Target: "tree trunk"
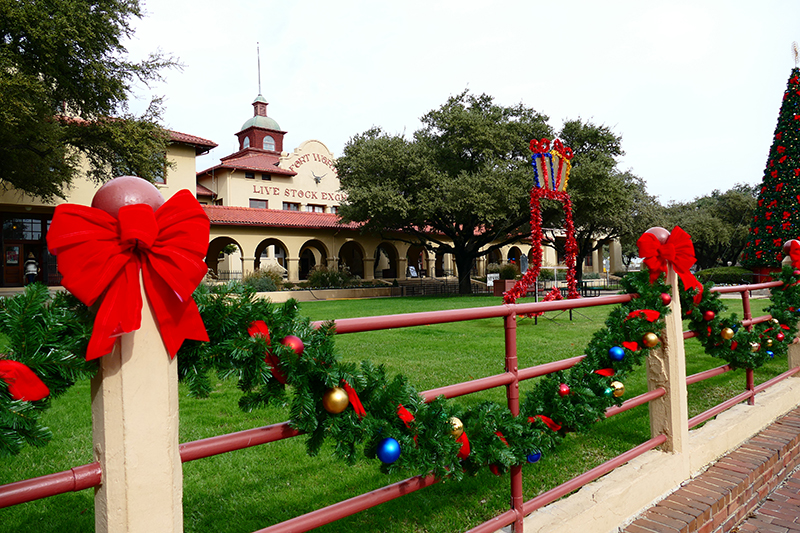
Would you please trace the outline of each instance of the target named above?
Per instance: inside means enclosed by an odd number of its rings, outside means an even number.
[[[475,258],[473,255],[467,254],[462,255],[458,254],[455,254],[456,269],[459,282],[459,294],[465,295],[472,294],[471,281],[470,275],[473,262]]]

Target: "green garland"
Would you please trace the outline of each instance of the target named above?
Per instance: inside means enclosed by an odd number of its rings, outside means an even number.
[[[512,466],[535,460],[538,454],[552,451],[568,431],[585,431],[605,416],[606,408],[624,401],[613,394],[612,381],[622,381],[634,368],[642,364],[649,351],[642,339],[663,330],[670,288],[662,276],[650,284],[648,272],[630,273],[622,282],[626,293],[639,295],[611,311],[602,329],[596,332],[586,349],[586,357],[571,369],[541,377],[521,403],[520,416],[513,417],[506,406],[487,401],[467,410],[441,397],[428,404],[403,375],[388,376],[385,368],[366,361],[359,364],[340,361],[334,350],[334,328],[331,322],[316,330],[299,313],[295,300],[279,306],[258,298],[252,290],[237,283],[197,289],[195,298],[211,339],[208,343],[186,341],[178,355],[179,375],[194,397],[205,397],[211,392],[211,371],[223,378],[236,378],[243,393],[238,405],[246,411],[277,401],[290,401],[290,425],[305,433],[308,454],[317,455],[326,437],[333,439],[335,455],[352,465],[362,451],[369,459],[377,456],[382,439],[394,438],[402,450],[396,461],[380,466],[386,472],[405,470],[458,479],[487,465],[499,475]],[[85,308],[63,295],[48,304],[46,289],[33,288],[3,303],[0,330],[9,337],[10,357],[30,365],[57,396],[77,378],[91,376],[97,367],[74,355],[84,351],[92,318]],[[707,352],[726,361],[735,368],[758,368],[771,356],[785,356],[788,342],[796,335],[800,297],[800,273],[786,267],[779,277],[784,286],[772,291],[772,304],[768,309],[775,320],[748,328],[737,327],[738,317],[720,317],[726,306],[707,284],[696,305],[692,294],[681,291],[682,306],[690,325]],[[25,418],[27,425],[19,423],[21,408],[39,411],[49,405],[49,398],[40,402],[14,402],[0,384],[0,454],[16,454],[23,443],[39,445],[46,441],[47,431],[32,417]],[[345,383],[353,387],[367,413],[361,418],[351,406],[339,414],[328,413],[322,402],[326,392]],[[461,419],[471,450],[465,459],[461,443],[452,437],[452,416]],[[265,321],[272,341],[246,332],[252,321]],[[292,334],[303,339],[302,354],[279,341]],[[286,384],[276,378],[265,354],[273,355]],[[400,405],[414,417],[404,422],[398,415]],[[730,339],[723,338],[724,328],[736,329]],[[31,331],[42,336],[32,344]]]

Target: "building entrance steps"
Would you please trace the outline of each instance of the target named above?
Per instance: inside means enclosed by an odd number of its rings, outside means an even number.
[[[800,408],[796,408],[713,464],[705,471],[687,482],[668,497],[642,513],[629,525],[622,529],[622,533],[701,533],[754,532],[775,533],[800,532],[800,417]]]

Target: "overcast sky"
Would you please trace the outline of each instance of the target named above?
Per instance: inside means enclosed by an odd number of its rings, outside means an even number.
[[[785,87],[795,62],[791,52],[792,41],[800,41],[800,2],[795,0],[657,1],[576,0],[572,1],[362,1],[141,0],[146,16],[135,24],[136,36],[127,46],[133,59],[159,49],[180,59],[185,68],[166,72],[166,82],[137,90],[139,110],[152,94],[165,96],[165,125],[170,129],[206,138],[220,145],[197,161],[201,171],[238,148],[235,134],[253,113],[251,104],[258,92],[256,43],[260,43],[261,91],[269,103],[268,113],[287,133],[283,149],[290,151],[309,138],[324,142],[336,157],[351,137],[375,125],[389,132],[411,134],[421,126],[418,118],[463,90],[490,94],[501,106],[522,103],[548,116],[557,130],[565,119],[581,118],[609,126],[622,137],[625,154],[619,165],[641,177],[661,202],[684,201],[741,183],[760,183]]]

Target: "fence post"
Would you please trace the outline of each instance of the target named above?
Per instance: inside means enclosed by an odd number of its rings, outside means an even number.
[[[792,369],[800,366],[800,338],[795,338],[788,347],[788,368]],[[800,377],[800,373],[794,375],[791,377]]]
[[[183,529],[182,506],[182,468],[179,452],[177,359],[171,359],[166,350],[153,317],[152,310],[143,289],[142,327],[134,332],[122,335],[113,352],[100,359],[100,370],[92,382],[92,408],[94,453],[102,468],[102,483],[95,493],[95,532],[100,533],[153,533],[181,533]]]
[[[507,396],[508,408],[513,416],[519,416],[520,410],[520,396],[518,376],[517,329],[517,317],[515,312],[505,316],[504,321],[505,371],[514,374],[514,381],[507,386]],[[522,465],[511,466],[510,473],[511,505],[516,514],[516,518],[513,524],[513,532],[522,533],[524,517],[522,512],[523,506]]]
[[[648,390],[653,390],[662,386],[667,394],[649,403],[651,436],[666,435],[667,441],[661,446],[662,450],[677,453],[683,452],[688,442],[688,408],[684,343],[682,327],[682,313],[676,272],[670,267],[667,274],[667,283],[671,285],[671,294],[670,313],[665,317],[666,326],[660,336],[661,344],[659,348],[651,351],[647,359]]]

